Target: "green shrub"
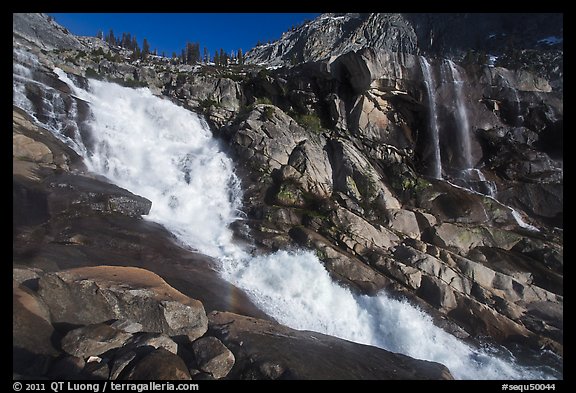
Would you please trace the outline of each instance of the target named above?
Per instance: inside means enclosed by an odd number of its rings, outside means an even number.
[[[320,118],[314,112],[309,114],[303,115],[295,114],[292,116],[297,123],[304,128],[311,131],[318,133],[322,133],[322,127]]]
[[[121,78],[113,78],[109,81],[118,84],[125,87],[133,88],[144,87],[148,87],[148,86],[147,82],[143,81],[139,81],[132,79],[125,80]]]
[[[99,47],[101,48],[96,49],[91,52],[91,55],[96,56],[105,56],[105,51],[104,53],[103,48]]]
[[[267,97],[263,97],[261,98],[257,98],[255,104],[262,104],[273,105],[273,102]]]
[[[85,77],[87,78],[98,79],[102,79],[102,77],[99,73],[99,72],[90,67],[88,67],[85,72]]]
[[[264,108],[263,113],[264,118],[269,121],[272,120],[273,116],[275,112],[274,107],[270,106],[268,106]]]
[[[135,88],[142,87],[148,87],[148,83],[145,81],[140,81],[132,79],[127,79],[129,80],[120,80],[123,82],[119,83],[125,87]]]

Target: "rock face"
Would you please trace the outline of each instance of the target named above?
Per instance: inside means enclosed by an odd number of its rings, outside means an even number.
[[[283,34],[281,38],[273,42],[255,47],[246,53],[246,62],[253,64],[263,64],[269,66],[288,66],[298,63],[322,60],[367,48],[390,52],[416,54],[422,53],[439,55],[445,57],[456,55],[475,54],[479,56],[489,54],[502,57],[501,61],[508,66],[513,61],[508,44],[513,40],[517,51],[513,56],[518,67],[518,57],[525,61],[538,56],[534,49],[547,54],[548,60],[553,59],[552,73],[544,72],[555,80],[562,75],[561,64],[555,52],[562,44],[562,15],[546,13],[537,14],[461,13],[408,13],[404,14],[388,13],[377,13],[367,14],[349,13],[345,14],[325,13],[317,18]],[[539,64],[541,70],[548,68],[543,64]],[[525,51],[531,55],[518,56]],[[519,26],[532,26],[529,29]]]
[[[257,253],[297,246],[313,249],[333,278],[358,293],[373,295],[384,289],[423,307],[439,325],[472,341],[488,339],[515,348],[545,349],[563,355],[563,129],[562,24],[558,14],[509,15],[327,14],[284,35],[281,40],[254,49],[248,57],[252,65],[223,67],[176,65],[152,59],[135,63],[104,58],[95,48],[124,57],[127,53],[84,38],[85,56],[73,49],[54,51],[24,37],[27,28],[15,23],[13,140],[14,262],[19,269],[14,275],[37,309],[50,308],[38,319],[18,305],[16,321],[23,326],[41,326],[38,342],[28,339],[29,327],[13,334],[21,355],[42,359],[32,367],[14,368],[19,373],[41,375],[56,355],[46,340],[54,326],[63,338],[74,328],[120,319],[127,321],[126,329],[110,325],[106,328],[132,335],[122,349],[103,353],[104,362],[59,358],[85,373],[119,379],[153,373],[147,355],[173,364],[179,375],[161,372],[158,377],[250,379],[311,378],[449,378],[443,367],[308,332],[296,332],[267,320],[239,289],[221,280],[213,260],[177,247],[165,229],[139,218],[150,210],[150,202],[90,175],[73,150],[47,130],[52,126],[89,139],[89,106],[75,97],[53,71],[57,65],[80,84],[89,84],[88,76],[125,83],[144,82],[153,90],[205,115],[215,134],[228,145],[243,183],[245,220],[235,226],[237,238],[255,244]],[[162,277],[130,267],[84,267],[102,264],[146,268]],[[187,366],[161,351],[152,356],[151,348],[161,348],[181,358]],[[429,124],[434,100],[438,135]],[[432,176],[437,152],[442,170],[440,176]],[[221,296],[232,292],[239,303],[231,305]],[[204,311],[225,311],[211,314],[208,334]],[[267,66],[292,65],[278,69],[257,67],[258,62]],[[39,128],[26,111],[47,125]],[[29,291],[39,288],[44,300]],[[429,81],[422,64],[429,64]]]
[[[406,19],[400,14],[324,14],[318,18],[305,24],[294,31],[284,33],[281,39],[271,44],[264,44],[253,49],[246,54],[247,62],[256,64],[261,63],[273,66],[289,64],[293,62],[305,62],[319,60],[367,47],[371,47],[396,52],[416,53],[417,49],[417,38],[412,27]]]
[[[44,14],[28,13],[13,13],[13,27],[14,33],[25,39],[34,43],[45,49],[51,49],[55,48],[62,49],[75,49],[80,50],[85,49],[84,45],[72,34],[66,29]]]

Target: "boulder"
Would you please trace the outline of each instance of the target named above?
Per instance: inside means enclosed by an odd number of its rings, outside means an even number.
[[[25,160],[45,164],[53,164],[53,155],[49,148],[44,144],[26,136],[25,135],[13,133],[13,157],[21,160]]]
[[[269,172],[275,169],[280,169],[282,165],[286,165],[292,152],[297,145],[308,138],[308,133],[290,117],[277,107],[265,104],[257,104],[251,112],[237,124],[228,127],[223,131],[231,141],[232,147],[240,156],[244,160],[251,163],[256,169]]]
[[[281,172],[281,178],[285,180],[291,179],[300,185],[301,189],[317,199],[322,199],[329,198],[332,194],[333,187],[332,172],[332,168],[325,147],[326,142],[323,136],[318,136],[305,140],[297,145],[291,153],[288,160],[288,165],[282,167]]]
[[[181,358],[163,348],[159,348],[154,350],[137,362],[127,375],[126,380],[190,380],[191,376],[185,363]]]
[[[110,376],[110,368],[108,363],[100,359],[97,361],[87,362],[82,372],[82,376],[84,379],[95,380],[108,380]]]
[[[359,216],[345,209],[338,207],[331,216],[331,220],[338,229],[336,233],[339,241],[343,242],[350,250],[354,250],[358,253],[363,249],[368,249],[376,247],[386,249],[395,245],[400,241],[399,237],[389,230],[379,225],[374,226]]]
[[[13,280],[18,283],[34,291],[38,290],[38,281],[43,272],[41,269],[35,268],[30,268],[22,266],[20,267],[13,267]]]
[[[123,349],[130,350],[135,349],[141,347],[150,347],[156,349],[163,348],[172,353],[177,354],[178,352],[178,344],[173,340],[169,337],[164,334],[154,333],[140,333],[142,334],[137,334],[128,340],[126,342]]]
[[[37,294],[13,280],[13,349],[12,353],[13,359],[13,371],[24,375],[41,376],[47,371],[51,361],[57,357],[59,353],[52,343],[52,337],[55,332],[51,322],[50,313],[45,303]]]
[[[235,361],[233,353],[219,340],[215,337],[208,336],[196,340],[192,345],[192,347],[197,364],[200,370],[211,375],[216,379],[220,379],[226,377],[234,365]]]
[[[469,226],[455,224],[444,222],[433,228],[431,235],[430,241],[439,247],[446,248],[464,256],[474,248],[482,246],[498,247],[508,251],[511,248],[522,239],[521,235],[510,231],[506,231],[491,227]]]
[[[400,209],[389,209],[388,212],[388,217],[389,221],[388,226],[392,229],[401,233],[411,238],[416,239],[420,239],[420,231],[418,221],[414,212],[408,210]]]
[[[178,354],[179,346],[169,337],[163,334],[153,333],[137,333],[127,340],[123,346],[113,354],[113,358],[110,362],[110,379],[115,380],[125,378],[130,368],[145,356],[149,354],[156,349],[161,348],[173,354]]]
[[[82,358],[77,357],[69,355],[65,355],[56,360],[51,366],[47,376],[57,379],[67,379],[80,378],[80,375],[86,364],[86,361]]]
[[[39,293],[49,306],[54,322],[62,322],[74,324],[94,324],[114,319],[129,319],[142,325],[144,331],[162,333],[172,336],[185,336],[191,341],[203,335],[207,329],[207,318],[202,303],[186,296],[171,287],[159,276],[149,271],[133,267],[105,266],[97,266],[72,269],[46,274],[39,281]]]
[[[448,284],[441,280],[435,277],[427,275],[423,275],[421,279],[421,283],[416,294],[438,309],[443,312],[447,312],[456,307],[457,303],[454,293]]]
[[[92,356],[98,356],[110,350],[123,346],[132,335],[129,333],[123,332],[105,324],[101,323],[81,327],[70,331],[65,335],[61,341],[62,350],[73,356],[86,359]]]
[[[329,141],[328,147],[330,152],[334,182],[334,191],[339,191],[353,199],[364,208],[368,207],[372,204],[380,203],[384,209],[401,209],[400,204],[388,187],[382,182],[381,177],[376,170],[362,153],[351,143],[342,139],[333,139]]]

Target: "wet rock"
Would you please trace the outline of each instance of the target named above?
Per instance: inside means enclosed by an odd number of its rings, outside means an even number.
[[[210,314],[210,330],[233,352],[236,359],[236,375],[230,377],[247,378],[264,373],[271,377],[287,379],[453,379],[447,368],[437,363],[412,359],[404,355],[396,354],[374,347],[358,344],[317,333],[305,331],[297,331],[271,322],[245,317],[230,313],[214,312]],[[335,358],[334,353],[339,353]]]
[[[372,268],[353,255],[346,253],[334,247],[328,239],[309,229],[300,227],[291,229],[290,234],[299,244],[316,250],[316,254],[323,263],[327,270],[335,279],[356,290],[359,289],[363,293],[374,295],[389,284],[389,281]]]
[[[113,184],[83,176],[68,174],[60,174],[53,176],[46,180],[51,191],[48,197],[48,205],[52,214],[57,214],[63,212],[73,215],[84,214],[90,214],[95,212],[106,213],[118,213],[135,217],[148,214],[151,207],[151,201],[143,197],[134,194]]]

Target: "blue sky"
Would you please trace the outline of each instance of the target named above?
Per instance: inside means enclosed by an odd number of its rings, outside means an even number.
[[[153,51],[156,47],[160,55],[164,51],[167,56],[171,56],[172,52],[179,54],[187,42],[199,42],[202,53],[204,46],[208,48],[211,56],[221,48],[228,52],[241,48],[245,52],[255,46],[258,41],[265,42],[280,38],[282,33],[307,19],[313,19],[320,14],[314,13],[48,13],[60,24],[76,35],[95,36],[100,29],[106,34],[112,28],[116,37],[126,32],[136,36],[141,47],[143,38],[147,39]]]

